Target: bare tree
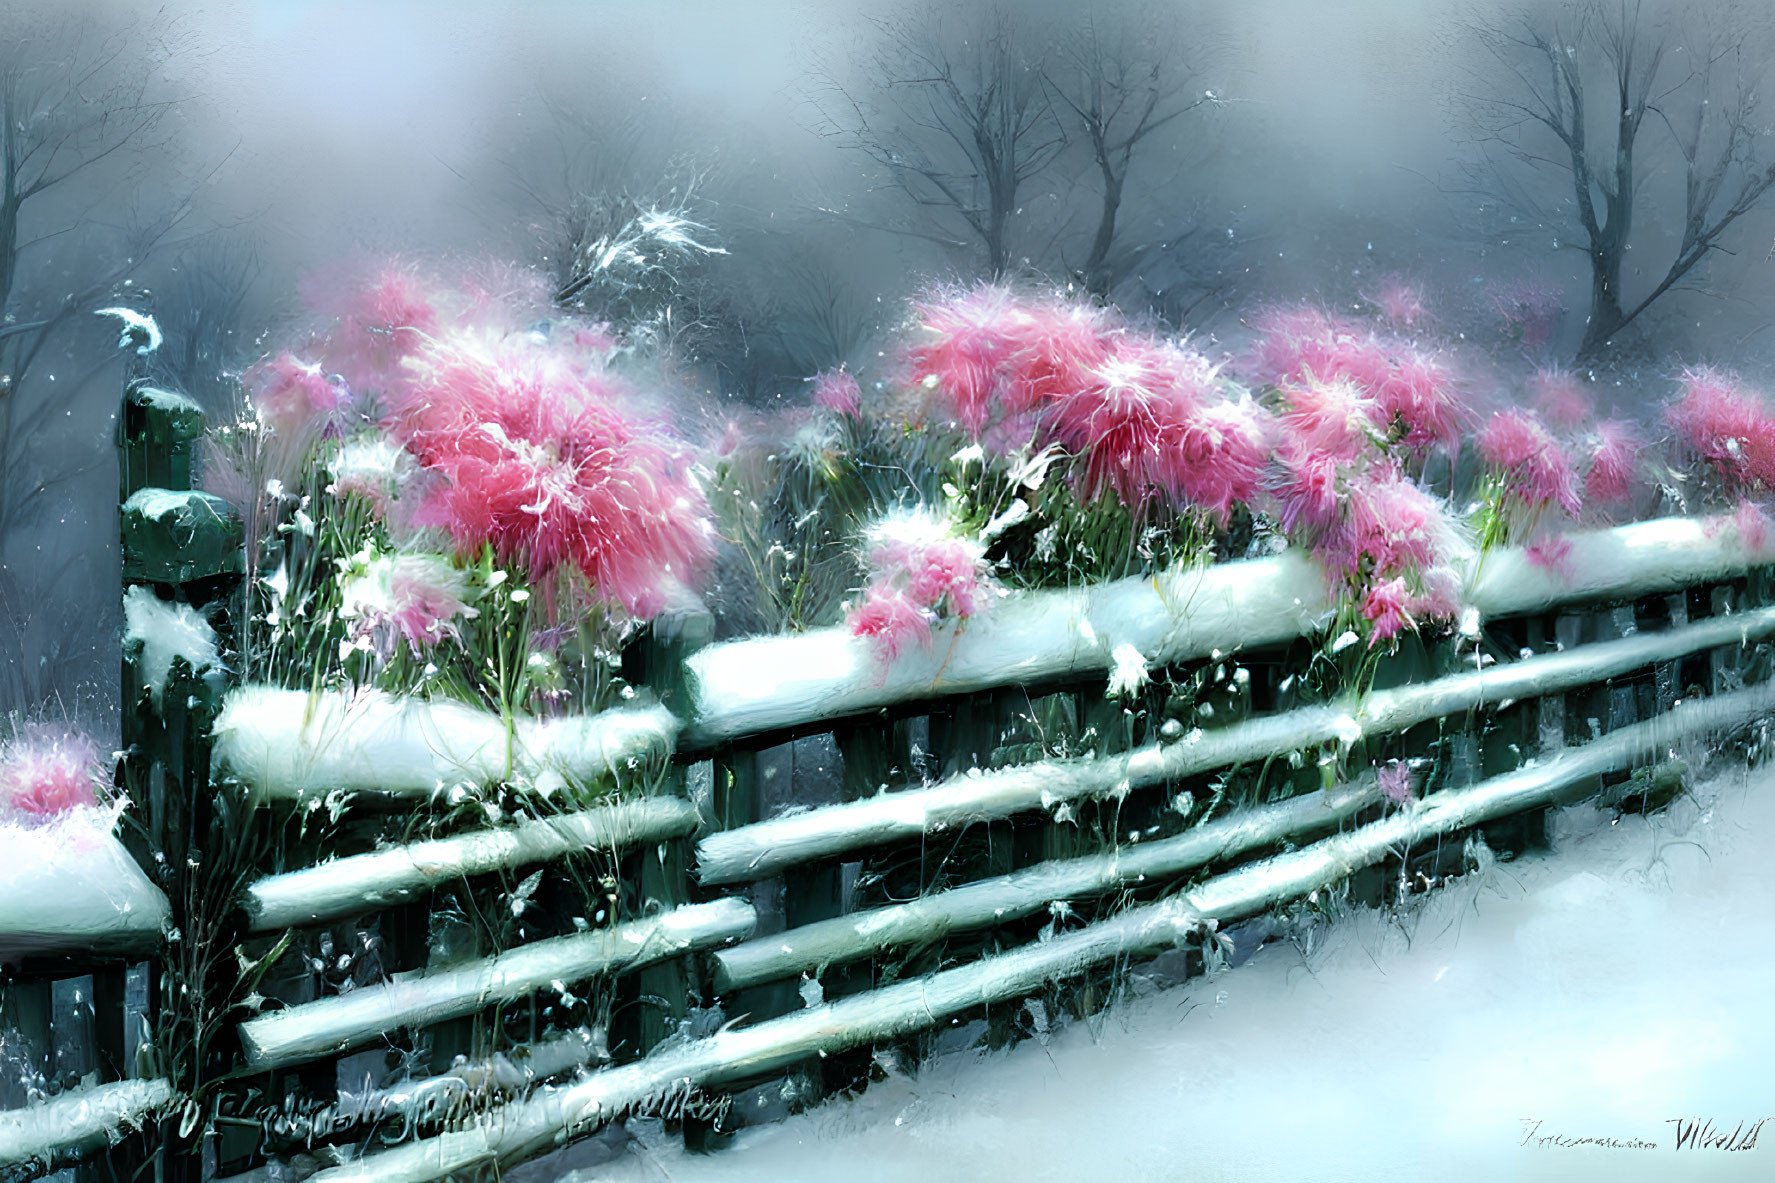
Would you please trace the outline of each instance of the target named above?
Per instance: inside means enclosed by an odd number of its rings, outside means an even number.
[[[103,587],[87,570],[115,553],[91,545],[100,497],[115,499],[114,485],[98,476],[112,461],[109,414],[121,392],[122,365],[116,326],[89,315],[103,302],[131,302],[130,277],[150,251],[167,243],[192,210],[189,200],[174,199],[151,208],[141,197],[148,169],[171,169],[170,114],[179,100],[159,93],[152,55],[181,52],[167,26],[152,21],[104,30],[76,17],[41,22],[13,13],[0,21],[0,267],[0,613],[0,640],[5,662],[22,672],[8,691],[41,699],[70,680],[80,660],[79,637],[91,633],[95,652],[102,635],[90,623],[105,617],[102,605],[67,593],[68,587]]]
[[[1136,153],[1183,117],[1222,101],[1210,90],[1200,88],[1190,54],[1179,38],[1154,34],[1164,27],[1159,20],[1118,21],[1109,26],[1095,13],[1062,42],[1046,73],[1048,85],[1088,147],[1100,182],[1098,212],[1088,254],[1076,271],[1090,293],[1103,297],[1129,272],[1138,254],[1119,241],[1118,222]]]
[[[1713,22],[1656,22],[1637,0],[1585,0],[1550,11],[1532,8],[1513,23],[1476,28],[1489,68],[1481,88],[1465,97],[1479,129],[1484,166],[1492,171],[1513,166],[1560,175],[1566,188],[1554,214],[1575,223],[1591,274],[1590,314],[1579,350],[1580,360],[1598,360],[1619,333],[1671,290],[1699,279],[1698,266],[1714,251],[1724,251],[1727,231],[1762,202],[1775,181],[1775,163],[1765,163],[1759,151],[1770,133],[1758,120],[1759,87],[1768,69],[1762,24],[1719,12]],[[1635,234],[1656,186],[1654,176],[1668,165],[1680,176],[1682,211],[1676,254],[1645,291],[1625,291],[1624,273]]]
[[[905,22],[874,21],[883,43],[867,65],[865,84],[851,87],[826,74],[820,106],[825,133],[879,165],[888,181],[924,215],[917,224],[888,227],[954,248],[981,247],[991,276],[1003,275],[1011,267],[1016,219],[1024,204],[1025,186],[1053,163],[1068,142],[1044,84],[1040,40],[1002,8],[993,8],[963,32],[937,14]]]
[[[149,376],[188,395],[213,412],[232,408],[238,392],[235,375],[259,350],[247,327],[261,270],[257,249],[249,239],[220,236],[202,241],[170,263],[151,295],[154,314],[165,340],[146,362]]]

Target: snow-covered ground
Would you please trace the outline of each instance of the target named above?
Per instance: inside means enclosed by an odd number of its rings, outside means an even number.
[[[1767,770],[1714,779],[1658,817],[1609,819],[1585,805],[1557,818],[1555,851],[1507,863],[1430,896],[1400,919],[1361,909],[1329,928],[1308,956],[1292,943],[1269,944],[1239,968],[1120,1004],[1098,1025],[1079,1024],[997,1054],[955,1053],[799,1117],[744,1132],[723,1153],[695,1157],[661,1136],[606,1137],[570,1180],[770,1181],[1123,1180],[1775,1179],[1775,775]],[[1701,1119],[1726,1136],[1767,1116],[1771,1122],[1745,1150],[1678,1146],[1678,1120]],[[1560,1144],[1582,1137],[1656,1144],[1652,1149]]]

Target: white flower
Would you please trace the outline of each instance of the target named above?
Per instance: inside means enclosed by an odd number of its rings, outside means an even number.
[[[1111,654],[1113,664],[1105,697],[1130,697],[1145,686],[1149,680],[1148,666],[1145,658],[1137,648],[1127,642],[1114,647]]]
[[[405,449],[389,440],[378,438],[344,443],[328,466],[336,493],[354,492],[382,505],[397,492],[414,471],[413,458]]]

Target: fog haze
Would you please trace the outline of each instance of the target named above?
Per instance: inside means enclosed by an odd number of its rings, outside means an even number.
[[[266,350],[299,307],[294,294],[302,272],[350,256],[539,260],[552,214],[577,193],[627,193],[645,202],[693,191],[691,211],[727,252],[706,265],[713,331],[687,349],[681,373],[697,398],[757,405],[797,396],[808,372],[841,362],[868,365],[908,294],[931,280],[983,277],[981,245],[909,201],[839,124],[881,96],[875,65],[890,30],[920,24],[923,4],[342,3],[173,4],[157,15],[129,4],[16,6],[6,20],[45,37],[15,41],[14,62],[52,62],[66,19],[83,19],[92,35],[127,37],[113,69],[145,68],[154,100],[171,104],[154,141],[70,181],[68,209],[93,210],[61,227],[21,281],[19,299],[45,308],[92,274],[108,275],[106,293],[159,315],[172,342],[206,322],[215,344],[192,350],[182,382],[211,403],[226,396],[226,377]],[[1239,340],[1241,313],[1266,299],[1362,300],[1385,275],[1424,283],[1438,332],[1452,341],[1480,331],[1497,284],[1526,281],[1555,292],[1571,312],[1551,350],[1568,359],[1582,335],[1590,272],[1570,226],[1528,216],[1512,224],[1472,185],[1476,126],[1464,97],[1487,82],[1470,26],[1508,23],[1520,6],[1273,0],[1263,4],[1011,5],[1002,10],[1022,29],[1076,29],[1086,20],[1168,50],[1184,95],[1212,98],[1144,143],[1130,167],[1117,242],[1138,254],[1110,294],[1128,310],[1227,349]],[[0,570],[9,575],[5,707],[32,711],[53,697],[103,715],[115,708],[115,560],[110,422],[128,359],[115,353],[113,329],[69,318],[18,390],[58,415],[7,441],[15,482],[57,481],[24,518],[0,524]],[[1759,207],[1744,214],[1708,261],[1637,324],[1634,351],[1604,377],[1653,401],[1678,363],[1717,360],[1759,377],[1766,371],[1775,217]],[[1024,186],[1011,223],[1010,271],[1067,283],[1089,244],[1096,184],[1088,152],[1073,133],[1045,172]],[[1643,291],[1663,272],[1680,234],[1680,175],[1667,170],[1649,180],[1621,283]],[[856,307],[845,341],[792,340],[795,318],[839,299]],[[120,233],[164,206],[181,215],[140,257]],[[1745,15],[1722,4],[1671,4],[1663,16],[1693,25]],[[989,11],[976,3],[944,10],[954,52]],[[1571,206],[1557,174],[1519,179],[1519,195]],[[240,297],[221,324],[222,289]]]

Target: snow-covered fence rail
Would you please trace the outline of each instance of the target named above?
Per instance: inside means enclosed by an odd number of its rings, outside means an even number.
[[[681,751],[680,767],[713,782],[695,852],[695,875],[712,904],[740,905],[719,889],[780,878],[779,904],[759,937],[732,944],[760,919],[752,906],[703,946],[697,1000],[752,1014],[758,1024],[597,1071],[582,1085],[557,1085],[532,1072],[517,1090],[453,1083],[482,1107],[513,1100],[481,1118],[461,1117],[446,1135],[337,1169],[341,1178],[414,1178],[537,1152],[575,1122],[560,1107],[614,1088],[664,1088],[693,1060],[699,1087],[741,1087],[773,1072],[815,1073],[803,1092],[843,1079],[846,1050],[933,1026],[952,1012],[895,1000],[953,996],[958,1011],[1011,1000],[1112,957],[1167,948],[1208,920],[1229,921],[1351,874],[1396,850],[1405,830],[1420,838],[1490,824],[1598,784],[1703,733],[1742,725],[1768,712],[1768,689],[1732,692],[1734,656],[1775,636],[1775,613],[1751,558],[1694,522],[1662,522],[1602,535],[1592,579],[1555,584],[1508,552],[1491,555],[1480,582],[1508,575],[1459,653],[1447,650],[1440,675],[1260,712],[1256,706],[1221,727],[1151,728],[1152,739],[1118,749],[982,769],[999,736],[966,736],[973,751],[937,780],[754,821],[768,750],[850,711],[825,700],[802,716],[779,711],[767,728],[725,737],[708,765]],[[1055,816],[1103,800],[1119,810],[1145,791],[1194,783],[1211,773],[1281,762],[1300,752],[1401,751],[1399,737],[1429,723],[1445,731],[1432,742],[1438,767],[1454,764],[1453,739],[1505,731],[1489,749],[1513,748],[1506,770],[1481,783],[1448,772],[1418,807],[1385,813],[1374,774],[1173,826],[1156,838],[1151,826],[1065,858],[1043,843],[1021,867],[952,863],[923,883],[915,900],[882,906],[832,905],[836,860],[952,839],[979,824],[1052,831]],[[264,930],[414,900],[450,878],[543,863],[566,846],[685,835],[694,823],[690,802],[672,797],[618,803],[563,820],[529,822],[333,860],[259,881],[246,894],[253,927]],[[246,1064],[262,1068],[337,1054],[388,1031],[472,1009],[502,992],[484,984],[498,978],[514,997],[549,978],[570,983],[605,967],[563,962],[515,975],[500,960],[552,957],[550,947],[522,946],[477,964],[405,978],[272,1013],[241,1025]],[[1185,900],[1146,906],[1137,923],[1107,912],[1078,932],[1023,947],[1025,925],[1106,895],[1144,897],[1182,885]],[[846,766],[842,778],[853,787],[879,782],[882,719],[838,724],[840,760],[860,751],[869,776]],[[875,960],[935,945],[950,965],[904,985],[876,984]],[[1293,628],[1249,646],[1230,636],[1222,653],[1153,648],[1153,664],[1261,656],[1300,632]],[[898,701],[900,714],[980,702],[980,685],[940,683]],[[1100,686],[1108,671],[1093,665],[1043,673],[1052,686]],[[705,650],[688,662],[692,711],[720,662]],[[356,756],[340,763],[332,786],[371,784]],[[747,641],[756,668],[767,668],[768,646],[806,640]],[[1499,719],[1530,705],[1538,714],[1510,730]],[[549,1137],[487,1135],[536,1123]],[[288,710],[254,742],[290,729]],[[261,748],[257,767],[291,766]],[[1616,699],[1588,719],[1598,689]],[[1299,856],[1263,857],[1301,841]],[[711,905],[678,904],[673,920]],[[344,713],[340,742],[355,751]],[[325,776],[299,790],[320,792]]]
[[[891,1039],[974,1010],[986,1003],[1026,997],[1053,981],[1110,961],[1173,949],[1223,921],[1245,917],[1335,883],[1405,847],[1580,795],[1597,777],[1634,766],[1688,740],[1744,727],[1775,713],[1775,685],[1765,684],[1683,704],[1662,717],[1631,725],[1530,767],[1428,798],[1415,808],[1213,877],[1176,897],[1135,907],[1081,929],[912,981],[876,989],[670,1049],[636,1063],[593,1074],[494,1110],[462,1129],[360,1159],[313,1175],[314,1183],[415,1183],[532,1156],[573,1135],[590,1133],[646,1098],[686,1084],[704,1086],[753,1077],[871,1041]]]
[[[1343,647],[1315,640],[1329,609],[1321,573],[1294,553],[1009,599],[989,617],[887,665],[841,629],[706,645],[694,622],[625,655],[625,673],[657,702],[580,717],[516,721],[447,701],[220,684],[239,549],[238,524],[125,431],[125,531],[139,612],[175,615],[187,643],[155,647],[144,629],[124,673],[133,714],[125,773],[151,833],[136,851],[203,850],[204,827],[223,814],[241,832],[331,835],[253,853],[220,913],[199,913],[175,890],[173,924],[199,930],[247,982],[199,1075],[271,1105],[328,1114],[329,1179],[420,1180],[530,1157],[676,1088],[743,1090],[762,1084],[801,1103],[864,1078],[876,1045],[977,1016],[1007,1039],[1022,999],[1052,991],[1076,1013],[1102,1004],[1113,960],[1185,946],[1199,968],[1222,925],[1341,881],[1381,898],[1464,831],[1520,847],[1547,806],[1606,787],[1650,801],[1657,788],[1628,778],[1697,740],[1759,723],[1775,706],[1768,670],[1775,618],[1768,573],[1732,530],[1673,518],[1573,536],[1564,575],[1496,549],[1467,574],[1472,612],[1455,638],[1405,647],[1376,671]],[[281,1148],[260,1126],[187,1111],[213,1171],[250,1170]],[[131,390],[148,438],[173,447],[192,420],[176,396]],[[394,1114],[429,1136],[353,1159]],[[1410,769],[1412,800],[1383,792],[1378,768]],[[171,951],[154,979],[159,998],[184,978]],[[588,1022],[586,996],[603,993],[605,1011]]]
[[[1315,631],[1331,609],[1322,571],[1299,551],[1269,558],[1172,570],[1093,587],[1029,594],[1007,604],[982,626],[948,636],[926,652],[905,653],[884,671],[867,642],[835,627],[791,637],[767,637],[712,646],[693,655],[687,663],[696,703],[682,743],[691,749],[760,733],[791,730],[904,702],[1107,674],[1119,646],[1130,646],[1156,666],[1283,643]],[[1740,575],[1754,562],[1734,533],[1682,518],[1655,520],[1571,536],[1569,562],[1556,572],[1515,547],[1484,555],[1470,573],[1470,602],[1483,619],[1517,616],[1585,600],[1634,599]]]

